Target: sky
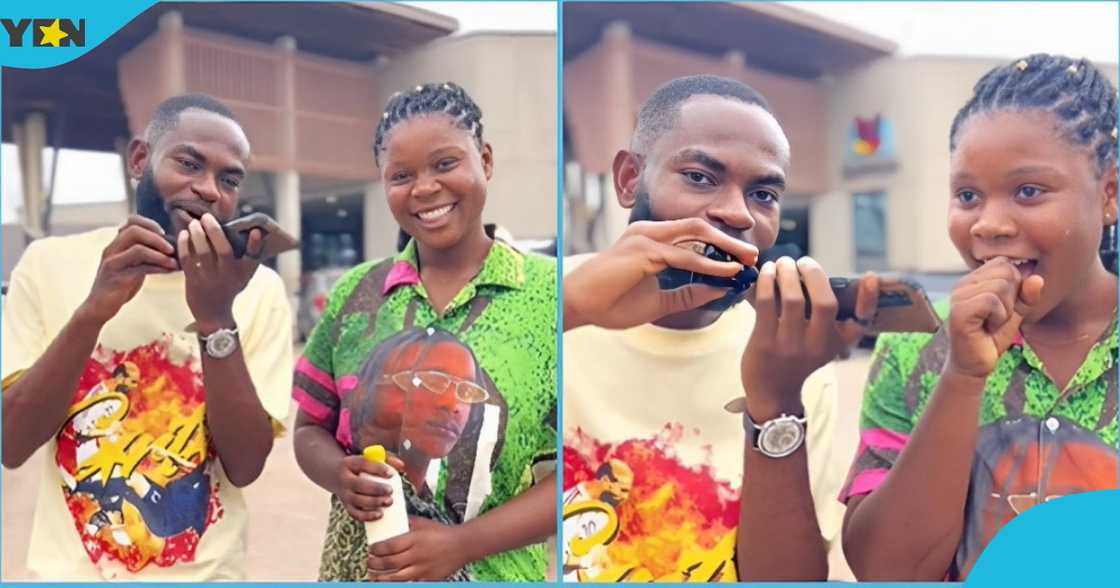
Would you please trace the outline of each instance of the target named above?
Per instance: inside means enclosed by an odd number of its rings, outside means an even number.
[[[896,42],[901,55],[930,54],[1013,58],[1039,51],[1058,52],[1099,62],[1117,63],[1120,52],[1120,4],[1113,2],[787,2],[785,3]],[[557,6],[550,2],[403,2],[410,5],[455,17],[460,23],[458,34],[484,30],[556,31]],[[64,151],[60,166],[56,203],[73,203],[124,199],[124,184],[115,155]],[[15,146],[6,144],[0,150],[3,168],[1,216],[5,219],[13,218],[21,192]]]
[[[1093,61],[1116,63],[1120,52],[1120,5],[1115,2],[789,2],[785,3],[894,41],[899,44],[899,54],[965,55],[1014,58],[1036,52],[1062,53],[1075,57],[1085,57]]]

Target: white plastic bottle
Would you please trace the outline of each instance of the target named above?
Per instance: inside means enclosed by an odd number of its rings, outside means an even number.
[[[392,504],[382,510],[382,517],[377,520],[364,523],[367,537],[367,545],[371,545],[409,532],[409,525],[401,478],[399,473],[390,466],[392,473],[391,477],[387,479],[365,474],[361,474],[379,483],[391,485],[392,489]],[[386,452],[383,446],[375,445],[363,449],[363,456],[368,462],[386,464]]]

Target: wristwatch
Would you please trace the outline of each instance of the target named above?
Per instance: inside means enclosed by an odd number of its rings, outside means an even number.
[[[783,414],[776,418],[767,421],[759,425],[753,422],[748,412],[743,410],[743,425],[753,448],[769,458],[781,458],[790,455],[799,449],[805,440],[805,432],[806,418],[793,415]]]
[[[229,329],[221,328],[207,336],[199,335],[202,348],[208,356],[217,359],[222,359],[231,355],[239,346],[238,332],[237,328]]]

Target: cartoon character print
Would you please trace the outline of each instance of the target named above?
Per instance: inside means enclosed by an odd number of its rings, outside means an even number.
[[[966,507],[965,534],[955,559],[951,576],[965,578],[982,551],[1000,529],[1018,515],[1035,506],[1066,495],[1117,487],[1118,459],[1116,448],[1105,445],[1097,435],[1064,418],[1055,416],[1040,420],[1032,417],[1025,417],[989,424],[981,429],[977,447],[977,456],[973,466],[969,499]]]
[[[674,450],[686,433],[680,424],[667,424],[659,434],[649,439],[633,439],[614,444],[601,443],[578,430],[565,436],[563,531],[563,572],[565,581],[626,582],[668,581],[675,582],[736,581],[735,544],[738,515],[738,490],[727,481],[719,480],[709,464],[688,465],[682,462]]]
[[[344,414],[349,414],[354,452],[377,443],[396,451],[405,464],[404,476],[421,496],[434,497],[438,489],[441,472],[447,477],[442,500],[452,523],[460,523],[477,515],[491,490],[491,473],[496,465],[508,416],[505,401],[471,349],[453,333],[437,327],[411,327],[380,343],[373,351],[360,372],[356,389],[343,397]]]
[[[134,574],[151,564],[166,568],[180,561],[192,561],[198,542],[208,526],[221,518],[222,510],[206,466],[210,457],[205,428],[205,409],[201,375],[197,362],[175,363],[169,358],[170,336],[124,353],[111,353],[99,348],[87,364],[66,421],[59,434],[56,462],[63,480],[63,494],[83,544],[92,562],[104,571],[121,566]]]

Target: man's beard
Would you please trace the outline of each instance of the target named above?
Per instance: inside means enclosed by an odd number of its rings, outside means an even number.
[[[629,223],[633,223],[641,221],[664,221],[653,213],[649,191],[640,186],[637,194],[635,203],[630,212]],[[665,290],[671,290],[692,283],[692,272],[670,268],[660,272],[657,276],[660,289]],[[726,311],[745,300],[745,292],[729,289],[725,296],[700,306],[697,310],[720,312]]]
[[[174,235],[174,229],[166,201],[160,193],[154,181],[154,175],[150,166],[145,168],[136,188],[136,206],[138,215],[151,219],[161,226],[167,235]]]

